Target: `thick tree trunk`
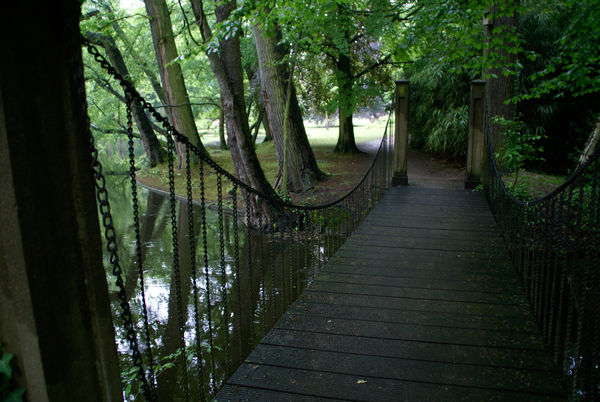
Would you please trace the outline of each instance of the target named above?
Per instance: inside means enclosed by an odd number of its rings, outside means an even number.
[[[339,105],[339,137],[334,152],[349,153],[363,153],[357,147],[355,142],[353,124],[352,118],[354,106],[352,100],[353,84],[351,72],[351,61],[349,56],[340,52],[338,63],[336,64],[338,71]]]
[[[221,42],[219,54],[213,52],[207,53],[211,66],[221,90],[221,95],[223,100],[229,145],[237,178],[257,191],[272,197],[278,197],[267,180],[256,156],[248,123],[245,106],[242,63],[239,38],[235,35],[226,40]],[[251,215],[249,219],[251,225],[257,227],[261,215],[263,223],[267,222],[268,207],[251,195],[245,200],[250,203]],[[203,39],[206,43],[212,36],[206,17],[204,13],[201,0],[192,0],[192,6],[196,20],[201,30]],[[215,13],[217,22],[223,22],[227,20],[230,14],[236,7],[236,0],[226,2],[216,2]]]
[[[200,139],[188,96],[180,64],[172,62],[179,56],[175,44],[172,26],[168,8],[164,0],[145,0],[146,9],[149,17],[151,30],[156,56],[167,104],[174,106],[167,109],[174,127],[178,131],[189,138],[190,142],[201,152],[208,155]],[[178,150],[181,168],[184,159],[182,150],[180,146]]]
[[[506,76],[503,74],[502,67],[485,69],[483,78],[487,80],[486,89],[486,95],[489,115],[490,119],[496,116],[500,116],[507,120],[513,120],[514,116],[514,107],[512,103],[506,105],[504,102],[512,98],[514,85],[513,75]],[[512,16],[494,17],[493,21],[493,25],[486,26],[486,34],[487,40],[491,43],[496,35],[493,33],[493,29],[500,26],[509,27],[518,27],[518,16],[514,13]],[[500,150],[504,145],[504,128],[499,125],[491,125],[491,129],[492,143],[495,150]],[[491,52],[496,53],[505,59],[507,64],[514,63],[516,55],[499,48],[492,48],[486,51],[487,55]],[[499,8],[497,4],[490,7],[489,11],[493,13]],[[515,0],[503,0],[508,3],[516,3]]]
[[[288,129],[287,152],[288,178],[287,187],[290,192],[301,193],[314,186],[317,181],[325,178],[324,173],[320,171],[307,137],[293,84],[290,100],[289,122],[284,121],[288,82],[288,67],[284,60],[286,53],[284,46],[278,44],[281,34],[278,27],[275,35],[269,35],[259,27],[253,26],[253,32],[259,60],[261,85],[263,90],[267,114],[276,150],[279,169],[274,186],[281,189],[283,177],[282,178],[284,143],[284,124],[289,124]]]
[[[149,166],[153,167],[165,160],[166,153],[155,134],[147,115],[144,111],[142,104],[139,100],[132,101],[132,113],[141,136],[143,145],[149,161]],[[103,47],[106,51],[112,65],[120,75],[126,78],[129,76],[129,73],[120,51],[117,47],[113,38],[108,36],[104,36],[98,33],[86,32],[86,38],[91,43]]]

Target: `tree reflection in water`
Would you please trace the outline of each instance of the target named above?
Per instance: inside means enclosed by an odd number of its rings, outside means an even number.
[[[151,345],[153,365],[156,373],[156,395],[158,400],[183,400],[187,388],[193,401],[215,393],[273,326],[306,285],[307,281],[322,264],[326,253],[313,242],[303,238],[303,233],[296,231],[285,235],[293,237],[284,242],[283,235],[247,231],[241,220],[235,221],[231,214],[223,214],[223,254],[220,249],[218,212],[206,208],[206,220],[208,265],[204,260],[204,246],[201,233],[201,208],[193,204],[195,247],[195,267],[193,267],[190,247],[187,202],[179,201],[176,209],[179,271],[179,282],[173,266],[173,246],[169,200],[161,194],[142,188],[138,188],[140,224],[141,253],[144,271],[145,298],[149,324],[147,337],[143,322],[143,305],[139,276],[129,181],[120,177],[110,177],[107,183],[116,232],[119,237],[119,254],[124,272],[127,294],[138,330],[140,350],[143,354],[148,352],[148,341]],[[121,326],[119,300],[106,253],[105,262],[113,306],[115,326],[123,373],[131,369],[130,351]],[[237,225],[239,272],[236,272],[235,233],[233,225]],[[181,334],[185,343],[186,364],[183,364]],[[140,391],[133,381],[130,399]],[[196,344],[201,344],[201,362],[196,357]],[[180,301],[186,308],[178,308],[177,287],[180,291]],[[206,271],[208,275],[208,298],[207,293]],[[207,301],[210,296],[210,311]]]

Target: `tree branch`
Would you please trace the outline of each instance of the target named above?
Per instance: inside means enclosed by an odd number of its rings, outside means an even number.
[[[380,66],[385,64],[389,64],[388,61],[391,58],[392,54],[388,54],[382,59],[376,62],[359,73],[353,76],[352,79],[357,79],[361,77],[363,75],[375,69]]]
[[[129,135],[128,131],[124,129],[104,129],[97,126],[93,124],[90,124],[90,126],[93,130],[104,134],[108,134]],[[133,137],[139,139],[141,139],[141,135],[138,133],[133,133]]]

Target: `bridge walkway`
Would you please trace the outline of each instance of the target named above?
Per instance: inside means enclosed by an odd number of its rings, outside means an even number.
[[[566,401],[550,352],[545,351],[541,335],[509,259],[483,194],[464,190],[450,190],[410,187],[396,187],[391,189],[284,316],[217,395],[216,401],[517,401]]]

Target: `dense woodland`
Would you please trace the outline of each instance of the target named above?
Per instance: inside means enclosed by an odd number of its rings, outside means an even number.
[[[168,118],[201,152],[210,155],[202,141],[204,133],[220,133],[220,148],[230,150],[238,179],[272,196],[276,191],[301,193],[325,177],[317,165],[304,128],[304,121],[337,122],[338,142],[333,152],[360,153],[355,144],[352,117],[361,112],[371,115],[381,112],[390,101],[395,79],[411,79],[410,141],[413,148],[464,159],[466,148],[469,84],[474,78],[487,80],[488,111],[493,121],[493,142],[508,170],[528,162],[529,167],[563,174],[571,167],[597,125],[600,112],[600,33],[595,23],[600,17],[600,0],[504,0],[390,1],[322,0],[246,0],[218,2],[198,0],[85,0],[80,25],[83,36],[100,50],[120,74],[132,81],[143,97]],[[108,150],[127,135],[125,99],[120,87],[89,55],[84,53],[90,118],[99,143]],[[138,102],[133,102],[134,134],[143,146],[146,164],[151,167],[165,162],[165,131],[149,118]],[[274,140],[280,172],[273,184],[266,180],[254,151],[258,130],[266,132],[265,141]]]

